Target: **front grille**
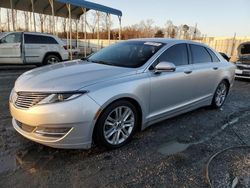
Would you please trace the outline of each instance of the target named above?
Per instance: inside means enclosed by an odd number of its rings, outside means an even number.
[[[17,94],[17,98],[15,102],[16,107],[27,109],[35,105],[48,96],[50,95],[46,93],[40,93],[24,92],[18,92]]]
[[[237,68],[241,70],[250,70],[250,64],[237,64]]]

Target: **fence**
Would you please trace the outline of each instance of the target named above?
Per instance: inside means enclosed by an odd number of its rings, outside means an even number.
[[[203,39],[198,42],[200,42],[204,43],[213,48],[219,52],[223,52],[227,54],[229,56],[231,56],[231,61],[236,61],[237,59],[237,49],[238,47],[241,43],[249,41],[250,43],[250,37],[231,37],[233,38],[225,37],[206,37],[208,38],[203,38]]]
[[[204,43],[213,48],[219,52],[223,52],[227,54],[229,56],[231,56],[231,61],[236,61],[237,57],[237,49],[238,47],[241,43],[249,41],[250,43],[250,37],[207,37],[200,40],[197,40],[197,42],[201,42]],[[109,45],[115,43],[119,41],[117,40],[106,40],[89,39],[87,42],[86,47],[87,45],[87,54],[89,54]],[[73,46],[77,47],[82,51],[85,45],[84,40],[79,39],[78,43],[77,45],[76,40],[73,40],[72,42]]]

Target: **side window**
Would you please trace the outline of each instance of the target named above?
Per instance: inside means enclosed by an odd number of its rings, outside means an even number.
[[[205,47],[197,45],[192,45],[191,43],[190,47],[191,49],[192,59],[194,64],[203,63],[213,62],[212,61],[212,59],[210,55],[206,49],[205,48]]]
[[[25,39],[25,43],[28,44],[58,44],[56,40],[55,39],[51,37],[43,36],[35,35],[25,34],[24,39]]]
[[[27,34],[24,35],[24,40],[26,44],[40,44],[42,41],[39,36]]]
[[[186,65],[188,64],[188,56],[187,45],[185,44],[176,44],[168,49],[159,57],[159,61],[165,61],[173,63],[177,66]]]
[[[47,44],[58,44],[58,43],[54,38],[50,37],[46,37]]]
[[[216,55],[211,49],[207,48],[206,48],[210,55],[211,55],[213,63],[214,62],[220,62],[220,61],[218,57]]]
[[[21,43],[21,37],[22,33],[13,33],[11,34],[10,34],[1,39],[0,43]]]

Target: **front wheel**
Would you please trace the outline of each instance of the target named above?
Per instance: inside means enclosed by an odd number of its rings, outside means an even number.
[[[222,81],[218,86],[215,92],[212,103],[211,107],[212,106],[214,108],[221,108],[223,105],[226,99],[228,92],[229,88],[227,83],[225,82],[227,81]]]
[[[114,103],[107,107],[101,115],[96,125],[95,133],[95,137],[94,138],[96,143],[110,149],[113,149],[118,148],[124,145],[130,141],[135,131],[138,124],[138,115],[137,110],[133,104],[128,101],[118,101]]]

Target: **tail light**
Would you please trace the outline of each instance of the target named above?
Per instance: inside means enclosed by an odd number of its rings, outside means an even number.
[[[64,45],[63,47],[66,51],[68,49],[67,46],[68,45]]]

